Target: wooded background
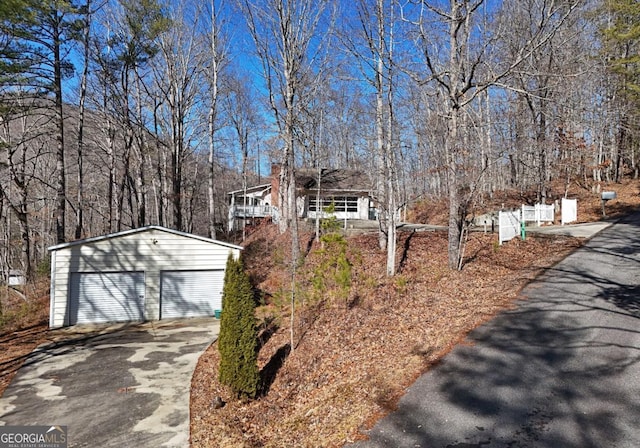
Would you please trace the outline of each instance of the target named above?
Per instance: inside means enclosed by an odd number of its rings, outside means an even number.
[[[153,224],[218,238],[227,215],[227,192],[266,180],[270,163],[280,163],[282,231],[298,229],[292,215],[296,168],[352,168],[368,171],[381,219],[380,246],[389,252],[387,273],[394,274],[396,210],[421,200],[449,199],[449,266],[460,267],[462,236],[474,203],[504,188],[535,192],[537,202],[549,201],[551,181],[590,188],[602,181],[620,181],[623,175],[638,176],[638,145],[640,4],[634,0],[356,0],[349,2],[322,0],[102,0],[4,0],[0,5],[0,260],[5,280],[10,269],[22,269],[29,276],[48,261],[48,245]]]

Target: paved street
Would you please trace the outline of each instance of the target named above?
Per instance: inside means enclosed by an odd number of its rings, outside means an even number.
[[[459,345],[436,367],[418,379],[401,400],[397,411],[383,419],[368,433],[370,440],[351,445],[358,448],[389,447],[473,448],[514,447],[636,448],[640,446],[640,214],[636,214],[603,230],[581,248],[524,290],[518,308],[502,314],[470,335],[466,344]]]

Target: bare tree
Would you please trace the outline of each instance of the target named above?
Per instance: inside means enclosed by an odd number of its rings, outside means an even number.
[[[445,145],[449,207],[448,255],[450,269],[461,269],[462,252],[468,207],[475,189],[465,177],[469,155],[475,152],[468,145],[470,139],[465,122],[468,118],[468,110],[484,91],[492,86],[496,86],[519,67],[538,49],[544,46],[562,26],[580,2],[576,1],[558,2],[551,0],[545,0],[528,4],[524,2],[506,2],[501,8],[532,8],[527,10],[534,19],[528,26],[534,27],[531,35],[522,41],[509,57],[501,59],[494,52],[503,40],[508,42],[511,31],[507,22],[492,22],[486,18],[493,13],[485,6],[485,0],[449,0],[448,3],[421,1],[415,10],[405,12],[417,16],[413,20],[417,30],[427,76],[423,81],[435,83],[442,101],[442,112],[447,124],[447,138]],[[433,23],[442,25],[443,34],[438,35],[439,26]],[[440,49],[445,48],[445,55]]]
[[[80,82],[79,102],[77,132],[77,184],[75,238],[80,239],[83,234],[84,209],[85,207],[84,177],[85,117],[85,106],[87,94],[87,83],[90,60],[90,40],[92,16],[91,5],[91,1],[87,0],[87,2],[83,9],[84,18],[80,40],[83,52],[83,65]]]
[[[195,111],[199,101],[200,85],[203,73],[203,52],[197,38],[197,31],[201,17],[199,7],[194,11],[187,11],[189,4],[184,4],[172,12],[171,20],[173,25],[169,31],[161,35],[159,44],[161,60],[161,64],[154,67],[156,87],[163,103],[159,109],[161,124],[167,134],[170,154],[170,178],[171,188],[170,195],[173,212],[173,227],[179,230],[184,229],[184,197],[183,184],[185,180],[183,168],[185,160],[193,149],[197,121]]]
[[[110,178],[109,184],[110,210],[110,221],[113,228],[119,231],[124,225],[137,226],[146,224],[146,216],[145,151],[147,136],[146,115],[143,103],[143,91],[145,87],[145,73],[158,50],[157,40],[161,33],[168,29],[169,21],[156,1],[136,0],[130,2],[116,3],[104,11],[102,22],[96,30],[97,35],[94,39],[97,51],[93,54],[99,69],[98,74],[103,106],[107,117],[108,127],[106,147],[109,154]],[[129,222],[124,223],[126,206],[128,206]],[[122,163],[120,174],[116,172],[118,163]],[[122,147],[122,154],[115,153],[118,146]],[[116,138],[123,144],[116,145]]]
[[[209,65],[206,77],[209,93],[208,132],[209,143],[208,166],[208,200],[209,222],[209,236],[216,239],[216,231],[215,227],[216,223],[216,181],[215,169],[216,163],[216,133],[218,126],[217,124],[219,112],[220,82],[220,76],[228,58],[228,48],[226,44],[226,39],[222,27],[220,13],[221,5],[217,5],[215,0],[211,0],[210,7],[209,61]]]
[[[235,74],[235,76],[229,76],[226,82],[227,85],[224,100],[224,106],[225,114],[231,126],[234,130],[241,156],[241,170],[243,194],[244,202],[243,206],[247,209],[247,195],[250,155],[249,147],[250,137],[250,133],[257,123],[256,110],[254,105],[248,88],[251,84],[249,79]],[[243,221],[242,234],[243,242],[246,236],[246,216]]]
[[[314,76],[314,40],[318,39],[318,27],[327,4],[326,0],[316,2],[308,0],[302,1],[272,0],[261,2],[245,0],[242,4],[258,55],[263,67],[263,72],[269,95],[269,103],[278,125],[283,146],[280,174],[280,183],[281,231],[291,228],[297,233],[295,194],[295,152],[296,116],[304,86],[309,83]]]
[[[640,17],[640,5],[636,2],[625,0],[611,0],[603,3],[598,11],[601,15],[600,31],[602,38],[602,47],[600,51],[607,68],[609,84],[608,88],[610,95],[607,102],[610,106],[613,122],[616,128],[612,143],[611,166],[615,182],[619,182],[623,174],[623,168],[625,164],[634,169],[634,175],[638,177],[637,146],[636,142],[640,131],[640,117],[638,113],[638,104],[640,104],[640,70],[638,66],[638,51],[640,44],[638,37],[638,21]]]
[[[356,3],[357,19],[342,32],[341,41],[356,60],[361,75],[374,91],[375,154],[374,161],[375,165],[376,201],[379,212],[379,247],[387,250],[387,273],[390,277],[395,274],[397,177],[396,154],[398,150],[395,117],[396,66],[394,61],[395,1],[376,0],[375,4],[362,0]]]
[[[0,173],[0,196],[17,220],[20,238],[20,263],[27,279],[32,278],[33,268],[33,252],[32,235],[33,204],[35,200],[31,192],[34,183],[49,181],[45,178],[38,178],[39,168],[44,165],[42,159],[47,156],[47,149],[52,122],[47,113],[38,107],[37,103],[44,104],[42,100],[23,98],[18,94],[10,98],[4,97],[3,113],[0,117],[0,148],[2,148],[2,169]],[[52,169],[48,174],[54,174]],[[49,194],[53,191],[51,187]]]
[[[263,1],[241,0],[241,5],[263,69],[263,73],[268,90],[270,107],[277,123],[283,147],[279,176],[280,182],[278,204],[280,208],[280,231],[284,232],[289,229],[292,237],[291,254],[292,261],[291,316],[291,348],[294,349],[293,332],[293,325],[295,298],[295,274],[300,254],[298,229],[295,172],[296,153],[295,149],[296,119],[304,86],[309,84],[318,74],[314,72],[319,43],[319,25],[328,4],[328,0],[267,0]]]

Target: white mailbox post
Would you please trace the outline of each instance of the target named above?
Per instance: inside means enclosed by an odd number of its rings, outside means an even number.
[[[618,198],[617,197],[617,193],[614,191],[603,191],[601,194],[602,209],[603,217],[606,218],[605,205],[607,201]]]

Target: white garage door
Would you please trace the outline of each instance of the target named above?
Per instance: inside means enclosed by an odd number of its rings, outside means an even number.
[[[162,271],[161,276],[161,319],[189,317],[210,316],[214,315],[215,310],[220,310],[224,277],[224,270],[207,270],[205,271]]]
[[[130,321],[144,321],[145,289],[144,272],[116,272],[114,273],[72,273],[69,291],[70,299],[70,309],[69,321],[70,325],[89,323],[119,322]]]

